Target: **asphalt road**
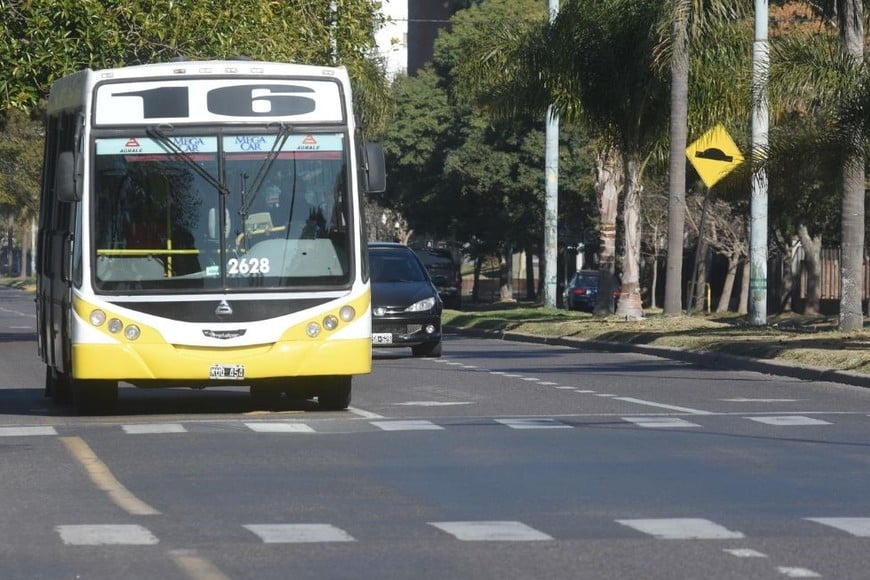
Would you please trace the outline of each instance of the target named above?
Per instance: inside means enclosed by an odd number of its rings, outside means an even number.
[[[0,578],[197,578],[411,578],[415,579],[596,578],[681,579],[866,578],[870,540],[870,390],[731,370],[714,370],[639,354],[594,352],[562,347],[448,335],[442,359],[415,359],[405,350],[376,351],[373,374],[356,379],[350,412],[320,412],[314,402],[290,402],[278,409],[256,408],[243,389],[143,391],[124,386],[115,414],[81,418],[41,397],[43,369],[36,354],[32,297],[24,292],[0,288]]]

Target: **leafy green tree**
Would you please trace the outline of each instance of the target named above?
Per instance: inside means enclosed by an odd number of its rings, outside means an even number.
[[[492,0],[456,13],[450,31],[441,34],[436,42],[433,66],[419,72],[416,78],[398,78],[394,85],[397,107],[393,125],[385,140],[390,170],[388,203],[398,208],[418,230],[469,242],[476,255],[485,252],[500,252],[506,265],[514,248],[535,252],[540,251],[543,223],[544,158],[543,117],[506,122],[490,118],[474,107],[470,88],[457,79],[456,71],[492,26],[515,26],[534,15],[542,20],[546,15],[540,2],[532,0],[517,1]],[[585,135],[576,132],[566,134],[561,151],[563,171],[560,179],[566,201],[561,209],[569,222],[576,223],[577,231],[582,231],[591,208],[589,173],[591,168]],[[507,278],[501,292],[509,299],[511,291]]]
[[[667,101],[666,84],[652,67],[653,48],[658,42],[656,25],[662,4],[657,0],[636,1],[620,0],[573,0],[562,6],[552,25],[546,23],[515,33],[511,31],[493,36],[481,70],[470,69],[468,76],[493,87],[487,92],[481,91],[483,101],[490,104],[495,112],[521,118],[529,114],[540,114],[551,102],[561,119],[593,128],[602,139],[601,151],[613,148],[619,155],[614,167],[622,167],[624,244],[622,299],[619,306],[621,314],[634,319],[642,315],[639,274],[640,254],[640,205],[641,179],[645,165],[663,133]],[[602,228],[604,247],[613,247],[608,241],[614,231],[606,222]],[[613,264],[605,253],[602,258],[604,272],[612,273]],[[609,296],[608,276],[602,289]],[[612,155],[601,155],[600,159],[613,159]]]
[[[379,1],[373,0],[338,0],[336,13],[330,12],[330,2],[277,2],[270,0],[126,0],[0,0],[0,62],[5,63],[0,73],[0,112],[12,108],[30,110],[44,97],[55,79],[84,67],[105,68],[152,62],[163,62],[178,56],[195,59],[246,57],[265,60],[327,64],[336,62],[347,66],[360,91],[367,119],[375,128],[381,128],[388,110],[383,75],[370,56],[375,45],[374,33],[380,23]]]
[[[823,168],[837,167],[835,183],[842,192],[840,218],[840,241],[842,249],[839,329],[854,330],[863,327],[863,316],[861,307],[864,252],[866,234],[864,169],[867,151],[870,146],[870,103],[867,98],[870,81],[863,55],[863,6],[859,0],[838,0],[819,4],[822,17],[835,14],[839,38],[832,33],[795,33],[774,44],[771,60],[771,100],[776,99],[802,121],[792,126],[793,132],[774,146],[774,154],[785,155],[780,151],[798,148],[802,158],[815,160]]]

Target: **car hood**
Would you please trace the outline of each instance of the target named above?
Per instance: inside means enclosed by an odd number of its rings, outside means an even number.
[[[435,296],[436,292],[428,282],[424,281],[417,282],[372,282],[372,306],[397,307],[404,308],[424,299]]]

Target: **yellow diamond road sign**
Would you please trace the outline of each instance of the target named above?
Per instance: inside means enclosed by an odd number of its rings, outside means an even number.
[[[686,153],[688,158],[705,184],[709,188],[742,163],[744,159],[740,151],[724,127],[720,124],[708,131],[686,149]]]

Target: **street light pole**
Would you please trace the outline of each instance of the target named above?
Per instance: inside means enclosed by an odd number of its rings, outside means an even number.
[[[544,305],[548,307],[557,307],[557,291],[558,203],[558,170],[559,120],[552,105],[548,109],[546,123],[545,144],[545,213],[544,236],[545,256]],[[549,0],[549,22],[553,23],[559,11],[559,0]]]
[[[768,29],[768,0],[755,0],[755,40],[753,46],[753,83],[752,148],[751,162],[752,166],[750,255],[749,312],[750,325],[765,326],[767,322],[768,200],[768,179],[766,171],[762,166],[768,146],[769,117],[767,95],[769,56]]]

